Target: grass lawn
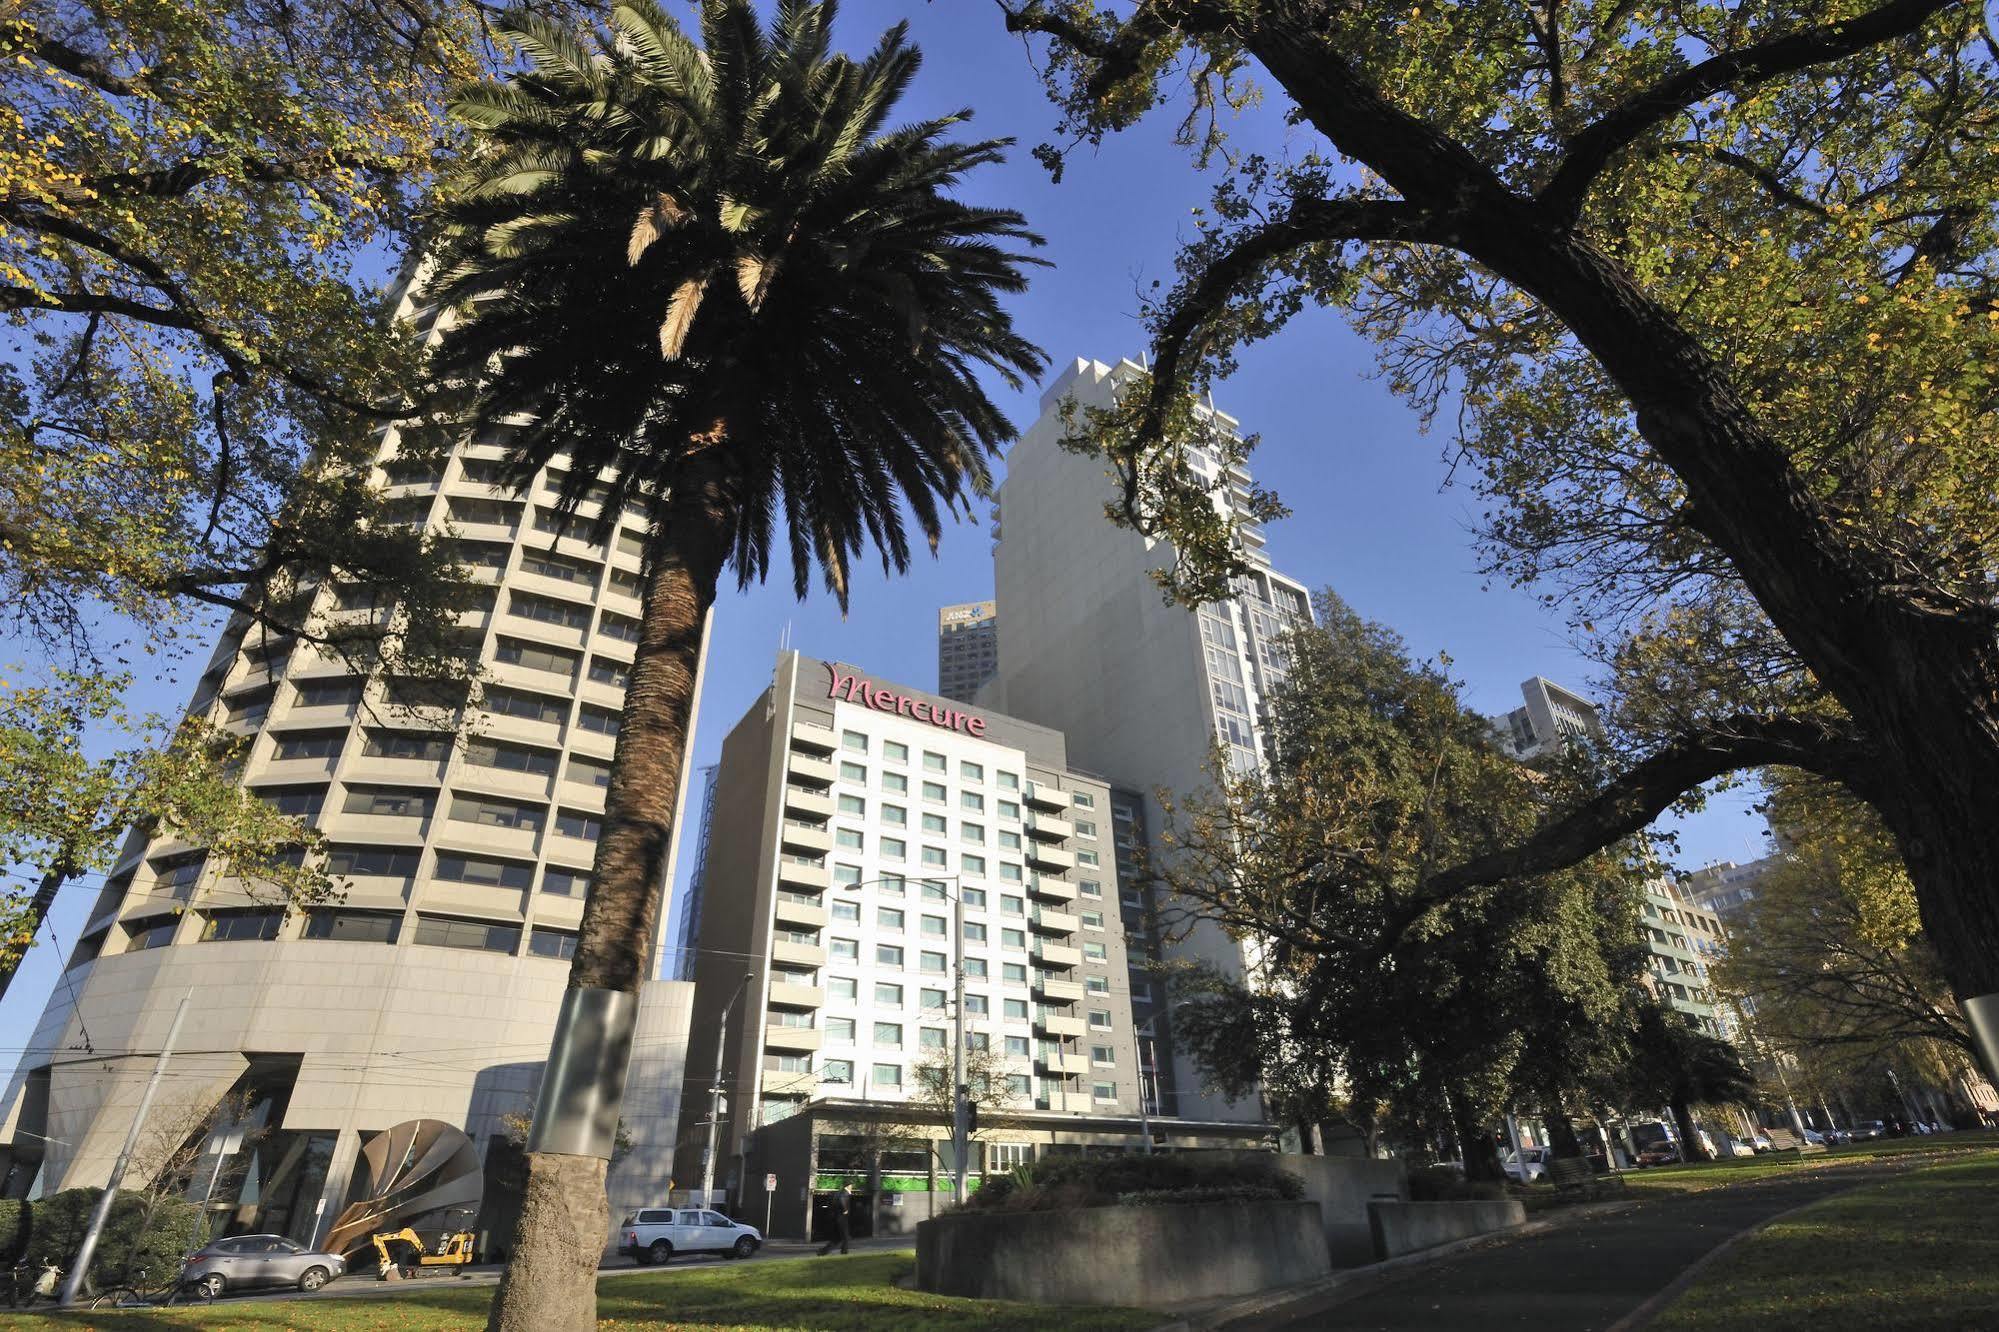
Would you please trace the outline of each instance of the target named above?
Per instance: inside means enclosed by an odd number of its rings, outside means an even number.
[[[1999,1132],[1963,1132],[1951,1134],[1880,1140],[1806,1154],[1801,1163],[1778,1162],[1765,1157],[1727,1159],[1717,1162],[1627,1170],[1621,1175],[1634,1196],[1698,1192],[1767,1177],[1835,1169],[1843,1165],[1858,1164],[1913,1155],[1931,1155],[1943,1159],[1965,1152],[1999,1148]]]
[[[907,1252],[692,1268],[621,1277],[599,1283],[599,1324],[618,1329],[730,1329],[742,1332],[932,1332],[1058,1329],[1079,1332],[1135,1332],[1164,1322],[1162,1314],[1124,1309],[1056,1307],[941,1297],[896,1288],[891,1281],[914,1268]],[[220,1301],[206,1308],[53,1316],[0,1314],[0,1328],[45,1330],[194,1328],[254,1332],[465,1332],[484,1327],[492,1287],[429,1292],[402,1297],[293,1301]]]
[[[1999,1325],[1999,1155],[1990,1151],[1929,1166],[1915,1173],[1826,1200],[1762,1230],[1721,1259],[1650,1327],[1690,1332],[1745,1328],[1823,1332],[1881,1328],[1990,1329]]]

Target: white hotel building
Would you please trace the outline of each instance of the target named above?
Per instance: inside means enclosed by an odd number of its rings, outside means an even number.
[[[963,968],[968,1048],[996,1051],[1005,1088],[967,1169],[1010,1164],[1040,1152],[1136,1144],[1142,1110],[1157,1115],[1156,1087],[1142,1086],[1106,782],[1069,766],[1059,732],[786,651],[778,659],[772,685],[724,740],[706,841],[689,1071],[696,1082],[713,1066],[723,1007],[751,977],[728,1022],[720,1182],[778,1174],[777,1234],[797,1233],[801,1201],[829,1185],[856,1118],[902,1112],[935,1143],[892,1168],[921,1175],[948,1168],[948,1118],[920,1093],[918,1070],[951,1054],[954,977]],[[700,1178],[705,1122],[691,1090],[676,1178],[685,1185]],[[1235,1126],[1172,1124],[1187,1143],[1210,1131],[1229,1144],[1258,1137]]]
[[[232,1228],[275,1231],[306,1241],[323,1235],[356,1187],[356,1157],[364,1139],[412,1118],[439,1119],[470,1134],[491,1179],[510,1170],[503,1116],[527,1110],[545,1059],[587,886],[639,613],[640,519],[627,516],[608,545],[556,534],[554,470],[518,496],[498,488],[503,447],[473,439],[438,467],[400,463],[389,431],[376,470],[398,520],[449,533],[488,591],[458,626],[488,679],[462,734],[416,720],[381,681],[363,681],[339,656],[232,621],[195,687],[188,710],[252,741],[240,780],[262,798],[316,827],[329,841],[327,867],[347,885],[341,903],[288,914],[200,846],[133,834],[97,894],[75,948],[0,1102],[0,1179],[8,1196],[104,1183],[182,995],[193,996],[155,1116],[196,1114],[233,1090],[249,1093],[269,1133],[243,1177],[253,1200],[227,1200]],[[643,999],[626,1119],[639,1145],[613,1175],[613,1198],[643,1201],[668,1170],[678,1116],[690,985],[651,981]],[[396,615],[362,587],[326,585],[314,591],[314,615],[330,622]]]

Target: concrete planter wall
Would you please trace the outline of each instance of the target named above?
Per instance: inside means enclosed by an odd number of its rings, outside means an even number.
[[[917,1286],[931,1293],[1043,1303],[1155,1307],[1242,1294],[1312,1280],[1331,1271],[1317,1203],[1273,1201],[1166,1206],[1128,1206],[1004,1214],[965,1213],[932,1219],[917,1226]]]
[[[1516,1200],[1440,1202],[1373,1202],[1368,1209],[1376,1258],[1383,1260],[1480,1234],[1525,1224],[1525,1206]]]
[[[1364,1265],[1375,1259],[1368,1207],[1375,1200],[1407,1200],[1406,1167],[1400,1159],[1377,1159],[1365,1157],[1282,1154],[1274,1158],[1279,1168],[1301,1180],[1306,1198],[1318,1205],[1331,1263],[1336,1268]],[[1273,1159],[1268,1153],[1238,1152],[1201,1152],[1201,1156],[1267,1162]]]

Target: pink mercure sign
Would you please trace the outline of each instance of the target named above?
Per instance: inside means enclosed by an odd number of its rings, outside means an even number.
[[[983,737],[987,722],[981,717],[933,704],[930,700],[899,693],[873,684],[855,674],[844,673],[831,663],[823,663],[829,674],[828,697],[859,704],[875,710],[907,717],[945,729],[959,731],[974,737]]]

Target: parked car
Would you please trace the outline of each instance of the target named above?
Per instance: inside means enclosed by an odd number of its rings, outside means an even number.
[[[1677,1146],[1669,1142],[1658,1142],[1641,1149],[1636,1156],[1636,1162],[1641,1167],[1647,1167],[1680,1163],[1681,1155]]]
[[[1804,1129],[1804,1141],[1806,1145],[1824,1148],[1831,1145],[1831,1139],[1829,1134],[1823,1134],[1813,1129]]]
[[[1773,1148],[1774,1144],[1768,1133],[1759,1128],[1752,1131],[1752,1144],[1754,1152],[1759,1153],[1770,1152]]]
[[[1543,1147],[1527,1147],[1517,1154],[1509,1149],[1502,1159],[1503,1168],[1509,1177],[1522,1183],[1532,1183],[1541,1179],[1546,1175],[1548,1162],[1552,1155],[1550,1149]]]
[[[1863,1121],[1854,1125],[1849,1136],[1849,1141],[1864,1141],[1877,1140],[1887,1136],[1887,1127],[1884,1121],[1876,1120],[1872,1121]]]
[[[1758,1149],[1752,1140],[1741,1139],[1730,1137],[1728,1141],[1728,1156],[1736,1158],[1752,1158],[1758,1153]]]
[[[180,1280],[198,1286],[210,1299],[230,1290],[293,1286],[305,1292],[315,1291],[346,1272],[346,1261],[339,1255],[309,1249],[285,1237],[267,1234],[234,1236],[213,1241],[186,1258]]]
[[[759,1229],[733,1221],[714,1210],[693,1208],[641,1209],[624,1220],[621,1250],[642,1264],[664,1264],[677,1254],[705,1253],[740,1259],[750,1258],[764,1242]]]

